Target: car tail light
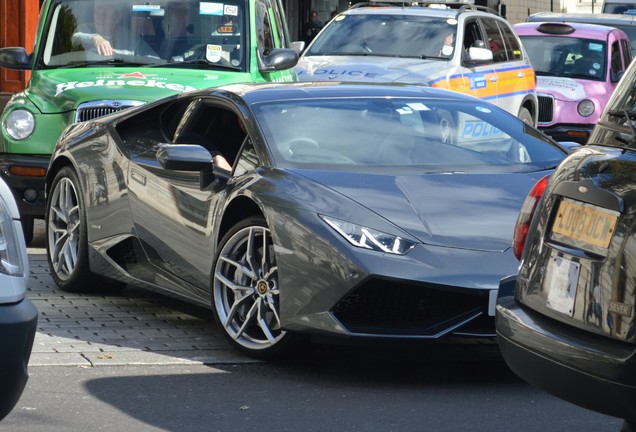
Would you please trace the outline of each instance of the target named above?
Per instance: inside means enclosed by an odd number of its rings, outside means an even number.
[[[513,251],[518,260],[520,259],[528,233],[529,227],[537,207],[537,205],[543,194],[549,182],[550,176],[545,176],[536,183],[527,196],[523,204],[517,219],[515,226],[513,238]]]

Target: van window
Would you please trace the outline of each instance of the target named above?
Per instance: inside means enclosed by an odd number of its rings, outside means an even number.
[[[517,38],[516,37],[511,28],[504,24],[499,21],[499,25],[504,35],[506,43],[506,49],[508,60],[521,60],[523,57],[521,48]]]
[[[623,63],[626,69],[626,67],[631,63],[632,59],[631,49],[626,40],[621,40],[620,42],[621,44],[623,56]]]
[[[493,52],[493,62],[502,62],[507,61],[507,57],[505,49],[505,45],[501,34],[498,27],[495,19],[489,19],[487,18],[482,21],[485,29],[488,41],[487,47]]]

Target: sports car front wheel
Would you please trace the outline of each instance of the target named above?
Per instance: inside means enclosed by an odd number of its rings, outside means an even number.
[[[88,287],[95,286],[89,270],[87,248],[86,219],[84,203],[79,188],[79,180],[75,171],[70,167],[65,167],[59,171],[53,180],[47,202],[46,213],[46,223],[47,255],[52,277],[58,286],[65,291],[74,292],[88,291]]]
[[[280,356],[289,348],[292,336],[281,328],[278,272],[271,234],[263,217],[253,217],[236,224],[223,238],[216,258],[213,278],[212,299],[215,319],[232,345],[250,356],[258,358],[271,358]]]

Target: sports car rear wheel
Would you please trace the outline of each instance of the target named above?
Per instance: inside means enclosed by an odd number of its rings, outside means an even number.
[[[234,226],[223,238],[216,258],[213,278],[212,299],[215,318],[230,342],[240,350],[253,357],[262,358],[278,357],[289,348],[292,336],[281,328],[279,297],[278,271],[271,234],[263,217],[251,217]]]
[[[76,172],[70,167],[65,167],[58,172],[54,179],[48,196],[46,212],[46,231],[48,259],[52,277],[58,286],[64,291],[75,292],[88,291],[95,283],[95,277],[90,273],[88,261],[85,206],[79,188],[80,183]]]

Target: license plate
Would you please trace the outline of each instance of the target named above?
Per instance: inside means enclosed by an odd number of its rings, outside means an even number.
[[[580,269],[580,264],[554,255],[550,260],[544,282],[544,289],[548,290],[547,301],[547,306],[552,309],[565,314],[569,316],[573,315]]]
[[[570,243],[566,240],[571,239],[575,241],[573,245],[585,249],[586,244],[606,249],[608,248],[614,232],[618,217],[618,213],[614,211],[601,208],[585,203],[581,203],[568,199],[563,199],[559,206],[557,215],[552,228],[552,232],[563,237],[554,237],[558,240]]]

